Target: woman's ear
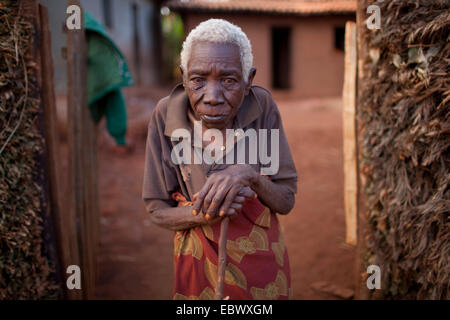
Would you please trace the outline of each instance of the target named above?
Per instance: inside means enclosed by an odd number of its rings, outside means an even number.
[[[245,95],[248,95],[253,81],[256,73],[256,68],[252,67],[249,72],[249,74],[247,82],[245,86]]]
[[[183,81],[184,84],[184,71],[181,65],[180,64],[179,68]]]

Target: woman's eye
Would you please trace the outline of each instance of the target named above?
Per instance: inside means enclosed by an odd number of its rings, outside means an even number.
[[[190,87],[195,90],[197,90],[203,87],[205,82],[203,78],[199,77],[195,77],[195,78],[190,79]]]
[[[193,81],[195,84],[199,84],[203,82],[203,79],[199,77],[197,77],[190,80]]]
[[[230,85],[234,84],[235,80],[232,78],[226,78],[223,80],[226,85]]]

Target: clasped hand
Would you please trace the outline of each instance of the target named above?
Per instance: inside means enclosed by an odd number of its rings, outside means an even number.
[[[201,212],[205,215],[205,219],[211,224],[225,216],[236,216],[241,210],[246,198],[255,199],[257,196],[251,187],[257,177],[256,171],[250,166],[246,164],[235,164],[219,172],[214,173],[209,177],[200,191],[194,195],[193,199],[195,203],[191,214],[196,215]]]

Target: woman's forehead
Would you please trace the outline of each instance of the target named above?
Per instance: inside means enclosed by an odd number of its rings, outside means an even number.
[[[233,67],[241,70],[240,51],[238,46],[234,44],[223,43],[201,42],[197,42],[193,44],[188,64],[188,69],[194,68],[205,67],[212,63],[222,65],[228,68]]]

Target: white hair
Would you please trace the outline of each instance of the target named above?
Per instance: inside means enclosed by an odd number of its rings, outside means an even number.
[[[228,44],[230,43],[235,44],[239,47],[243,76],[246,81],[248,81],[249,73],[253,63],[253,58],[251,44],[245,33],[241,29],[241,28],[223,19],[210,19],[200,23],[199,25],[190,32],[183,44],[183,47],[181,53],[181,67],[186,76],[188,63],[191,53],[192,47],[195,42],[203,41],[215,43]]]

